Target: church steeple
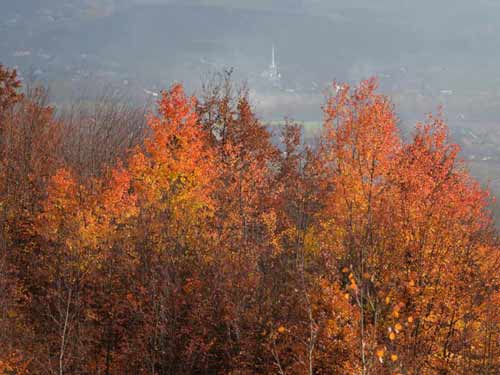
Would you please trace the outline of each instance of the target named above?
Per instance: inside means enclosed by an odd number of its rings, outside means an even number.
[[[270,81],[276,86],[279,85],[280,80],[281,78],[281,74],[278,67],[276,49],[273,43],[271,51],[271,64],[270,64],[268,69],[264,72],[263,71],[263,76],[267,78]]]
[[[272,69],[276,69],[275,52],[275,47],[276,46],[272,45],[272,58],[271,67]]]

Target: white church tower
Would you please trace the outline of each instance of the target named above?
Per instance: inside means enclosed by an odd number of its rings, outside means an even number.
[[[271,63],[268,69],[264,74],[268,80],[272,82],[274,84],[278,84],[281,78],[281,73],[280,73],[278,65],[276,61],[276,50],[274,45],[272,46],[271,57]]]
[[[276,63],[275,60],[275,47],[273,44],[272,49],[272,58],[270,67],[272,71],[273,70],[277,69]]]

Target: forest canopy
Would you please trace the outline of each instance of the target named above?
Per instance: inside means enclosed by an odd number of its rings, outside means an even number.
[[[377,80],[361,81],[357,87],[335,84],[323,107],[322,134],[311,144],[303,142],[300,124],[288,122],[276,134],[256,116],[245,89],[239,89],[226,75],[208,83],[199,97],[189,96],[178,83],[162,93],[153,112],[110,97],[102,97],[89,108],[76,105],[62,112],[50,107],[46,90],[35,85],[22,88],[15,71],[0,65],[0,374],[363,374],[497,374],[500,370],[499,248],[489,209],[492,198],[469,174],[441,116],[432,114],[415,126],[410,140],[401,138],[394,108],[389,98],[377,92]]]

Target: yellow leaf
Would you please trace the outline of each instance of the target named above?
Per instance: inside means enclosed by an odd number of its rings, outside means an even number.
[[[383,348],[379,348],[376,352],[376,355],[379,359],[380,360],[384,357],[385,351]]]
[[[396,336],[394,332],[392,332],[389,334],[389,338],[391,341],[395,340]]]
[[[279,334],[280,333],[284,333],[286,330],[284,326],[280,326],[278,329]]]
[[[393,362],[397,361],[398,357],[396,354],[392,354],[391,357],[391,361]]]

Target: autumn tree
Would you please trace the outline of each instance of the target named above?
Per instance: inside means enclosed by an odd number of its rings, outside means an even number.
[[[387,98],[374,92],[376,86],[374,80],[363,82],[359,88],[352,90],[345,85],[325,106],[325,128],[320,151],[325,189],[330,189],[319,217],[321,221],[318,244],[332,259],[331,272],[340,276],[352,303],[359,309],[359,359],[362,374],[377,373],[383,369],[413,374],[427,374],[444,373],[463,364],[464,352],[472,343],[459,334],[464,326],[469,327],[475,319],[474,309],[480,308],[485,290],[481,285],[491,285],[486,294],[495,289],[492,277],[484,268],[496,264],[496,252],[492,247],[487,194],[470,177],[458,158],[458,147],[448,142],[446,126],[439,117],[430,117],[426,124],[418,125],[413,140],[404,145],[398,135],[392,107]]]
[[[136,146],[142,143],[146,134],[146,105],[138,105],[126,95],[111,87],[107,87],[94,97],[89,98],[84,96],[62,106],[57,116],[62,126],[61,152],[66,166],[76,171],[82,180],[95,176],[102,176],[110,166],[125,160],[129,151]]]
[[[4,114],[3,113],[10,108],[13,104],[17,102],[22,98],[22,94],[19,93],[19,91],[21,84],[17,76],[17,70],[10,70],[2,65],[0,63],[0,113]]]
[[[364,81],[356,87],[335,84],[323,108],[324,120],[317,143],[305,143],[301,126],[289,120],[277,133],[258,118],[247,89],[232,84],[229,71],[206,84],[200,98],[187,95],[178,83],[162,93],[156,108],[142,119],[141,110],[118,98],[105,96],[93,106],[77,104],[58,115],[50,105],[44,89],[26,86],[22,95],[15,72],[0,67],[0,346],[0,374],[252,374],[256,373],[376,375],[381,374],[495,374],[500,371],[498,245],[489,209],[491,198],[469,174],[459,155],[459,147],[451,142],[442,115],[428,116],[406,141],[399,134],[397,116],[389,98],[378,93],[376,79]]]
[[[46,183],[57,167],[58,159],[57,147],[58,141],[58,125],[53,116],[53,109],[48,106],[46,91],[40,87],[28,87],[22,95],[19,91],[20,84],[16,77],[15,71],[9,71],[0,67],[0,99],[2,108],[0,115],[0,153],[1,157],[0,168],[0,209],[2,280],[6,286],[1,288],[6,294],[10,294],[11,300],[2,302],[2,322],[8,326],[3,332],[10,332],[8,341],[3,343],[4,347],[30,345],[30,333],[26,320],[28,311],[23,308],[29,301],[31,283],[33,280],[31,272],[36,263],[36,257],[33,256],[34,242],[33,222],[41,207],[40,201],[44,198]],[[14,357],[31,360],[27,352]]]
[[[258,119],[251,106],[247,88],[233,85],[230,79],[230,71],[206,85],[198,109],[200,119],[211,141],[215,154],[215,165],[218,177],[214,184],[214,198],[215,208],[213,226],[216,252],[217,274],[214,287],[220,291],[213,303],[224,308],[218,312],[222,343],[218,349],[223,355],[222,359],[232,367],[252,371],[266,371],[271,352],[263,345],[267,339],[263,332],[269,332],[277,328],[270,317],[276,300],[268,284],[273,272],[272,267],[273,245],[276,214],[275,204],[281,188],[276,175],[279,152],[271,140],[271,134],[265,125]]]

